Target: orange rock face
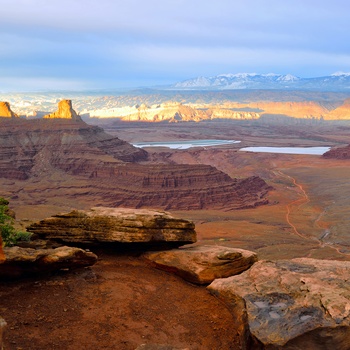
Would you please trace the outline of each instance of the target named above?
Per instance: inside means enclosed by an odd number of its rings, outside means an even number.
[[[9,102],[0,102],[0,117],[12,118],[17,117],[19,116],[16,114],[11,110]]]
[[[66,119],[71,119],[77,121],[77,120],[81,120],[80,116],[76,113],[72,107],[72,103],[71,100],[61,100],[58,104],[58,109],[55,113],[49,114],[44,116],[44,118],[51,119],[59,118]]]
[[[349,120],[350,118],[350,99],[346,99],[343,104],[337,108],[333,110],[327,115],[325,119],[332,120]]]

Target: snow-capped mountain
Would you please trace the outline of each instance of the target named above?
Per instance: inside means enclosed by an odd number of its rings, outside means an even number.
[[[289,74],[284,75],[271,73],[267,74],[246,73],[230,74],[222,74],[211,77],[199,77],[179,82],[170,87],[173,89],[186,90],[213,90],[236,89],[276,89],[299,90],[335,91],[346,91],[350,90],[350,73],[337,72],[329,76],[312,78],[302,78]]]

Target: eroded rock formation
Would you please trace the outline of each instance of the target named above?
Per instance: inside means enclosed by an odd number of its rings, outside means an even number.
[[[139,209],[113,208],[97,207],[86,211],[76,210],[66,214],[55,215],[54,217],[43,220],[28,227],[29,231],[37,234],[42,238],[58,240],[65,242],[94,243],[147,243],[158,244],[167,243],[170,245],[178,246],[196,241],[196,235],[193,223],[189,221],[175,218],[168,213],[151,210]]]
[[[11,179],[27,179],[33,176],[39,176],[44,172],[51,171],[55,168],[69,169],[75,167],[89,166],[94,169],[107,158],[110,163],[134,161],[146,159],[147,154],[144,150],[136,148],[126,142],[105,133],[101,128],[90,126],[84,123],[66,119],[44,120],[24,120],[15,118],[17,120],[0,120],[0,177]]]
[[[259,114],[253,112],[237,111],[227,108],[212,107],[208,108],[195,108],[195,106],[184,105],[177,102],[167,103],[151,106],[143,104],[133,111],[120,119],[128,121],[164,122],[163,121],[171,122],[186,121],[193,121],[197,122],[206,120],[219,119],[259,119]]]
[[[275,261],[260,261],[256,263],[247,271],[240,275],[222,279],[217,279],[207,287],[210,292],[222,299],[233,312],[242,341],[246,349],[276,349],[311,350],[350,349],[350,294],[348,286],[348,280],[350,272],[350,261],[333,261],[299,258],[299,259]]]
[[[97,260],[97,255],[79,248],[69,247],[64,246],[54,249],[41,249],[23,248],[16,246],[12,247],[4,247],[5,260],[0,263],[0,277],[15,278],[29,274],[40,274],[68,268],[70,269],[75,268],[93,265]]]
[[[154,266],[160,269],[177,274],[186,280],[193,283],[200,284],[208,284],[217,278],[224,278],[238,274],[250,268],[257,260],[257,255],[253,252],[245,250],[220,246],[193,246],[191,247],[186,247],[174,250],[157,252],[150,252],[143,254],[144,258]]]
[[[330,150],[322,155],[324,156],[322,157],[332,159],[330,158],[337,159],[350,159],[350,145],[343,147],[338,147],[330,149]]]
[[[349,120],[350,118],[350,99],[346,99],[343,103],[343,104],[329,112],[326,116],[326,119],[331,120]]]
[[[18,115],[13,112],[10,107],[10,103],[8,102],[0,102],[0,117],[13,118],[18,117]]]
[[[21,187],[14,186],[11,190],[30,197],[30,203],[43,201],[42,191],[45,191],[45,199],[65,196],[64,202],[78,198],[89,206],[97,204],[101,206],[142,207],[169,209],[197,209],[210,208],[230,210],[257,206],[268,202],[265,196],[270,187],[260,178],[234,179],[213,167],[205,165],[186,165],[145,163],[148,153],[106,133],[101,128],[88,125],[82,121],[75,121],[71,119],[51,119],[27,120],[16,118],[3,118],[0,122],[0,177],[13,180],[35,181],[34,186],[26,186],[25,192],[20,191]],[[66,192],[61,188],[59,182],[67,177],[71,180],[69,188]],[[34,180],[48,177],[49,185],[43,183]],[[25,186],[19,182],[17,186]]]
[[[80,116],[76,113],[72,107],[72,101],[70,100],[61,100],[58,104],[58,109],[56,112],[44,116],[45,119],[70,119],[76,121],[81,120]]]

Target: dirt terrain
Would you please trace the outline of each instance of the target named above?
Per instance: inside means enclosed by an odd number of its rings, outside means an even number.
[[[204,288],[189,284],[179,278],[151,268],[135,253],[130,255],[98,251],[99,261],[94,267],[68,272],[63,272],[50,277],[32,278],[17,282],[2,283],[0,289],[0,312],[9,325],[5,336],[5,349],[23,349],[27,350],[50,349],[110,349],[131,350],[142,344],[167,344],[178,348],[201,349],[239,349],[239,345],[235,339],[236,333],[231,325],[232,317],[226,308]]]
[[[259,259],[288,259],[298,257],[308,257],[325,259],[350,260],[350,249],[348,234],[350,229],[349,208],[350,185],[348,180],[350,172],[350,160],[325,159],[320,156],[292,155],[238,152],[239,147],[250,146],[346,146],[350,139],[350,129],[336,124],[327,124],[311,127],[256,125],[244,123],[156,124],[116,124],[104,122],[102,126],[109,132],[129,142],[193,139],[229,139],[242,140],[241,144],[209,148],[197,148],[188,150],[148,149],[154,162],[176,164],[205,164],[214,166],[233,177],[259,176],[275,189],[268,194],[269,205],[233,211],[213,210],[171,211],[177,216],[195,221],[199,244],[214,244],[253,250],[257,252]],[[167,344],[182,348],[195,349],[241,349],[236,339],[236,332],[231,325],[232,316],[223,305],[203,288],[186,283],[179,278],[148,267],[137,254],[124,254],[107,252],[99,250],[99,262],[91,268],[57,274],[51,277],[28,279],[18,282],[2,283],[0,289],[0,312],[8,323],[5,345],[7,349],[134,349],[142,343]],[[16,204],[14,208],[22,225],[74,207],[93,206],[93,198],[83,204],[77,199],[67,202],[63,193],[70,191],[70,186],[79,186],[76,181],[68,177],[61,181],[63,196],[44,200],[46,191],[42,193],[43,201],[27,205]],[[9,180],[5,180],[2,187],[9,192],[13,183]],[[43,177],[43,181],[49,186],[50,178]],[[35,190],[35,182],[31,186]]]

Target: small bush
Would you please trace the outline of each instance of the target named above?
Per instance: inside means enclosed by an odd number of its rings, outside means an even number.
[[[3,245],[8,246],[12,246],[16,244],[19,240],[24,241],[29,241],[30,239],[31,233],[18,231],[14,228],[13,223],[13,218],[7,215],[9,202],[5,199],[0,197],[0,231],[3,243]]]

